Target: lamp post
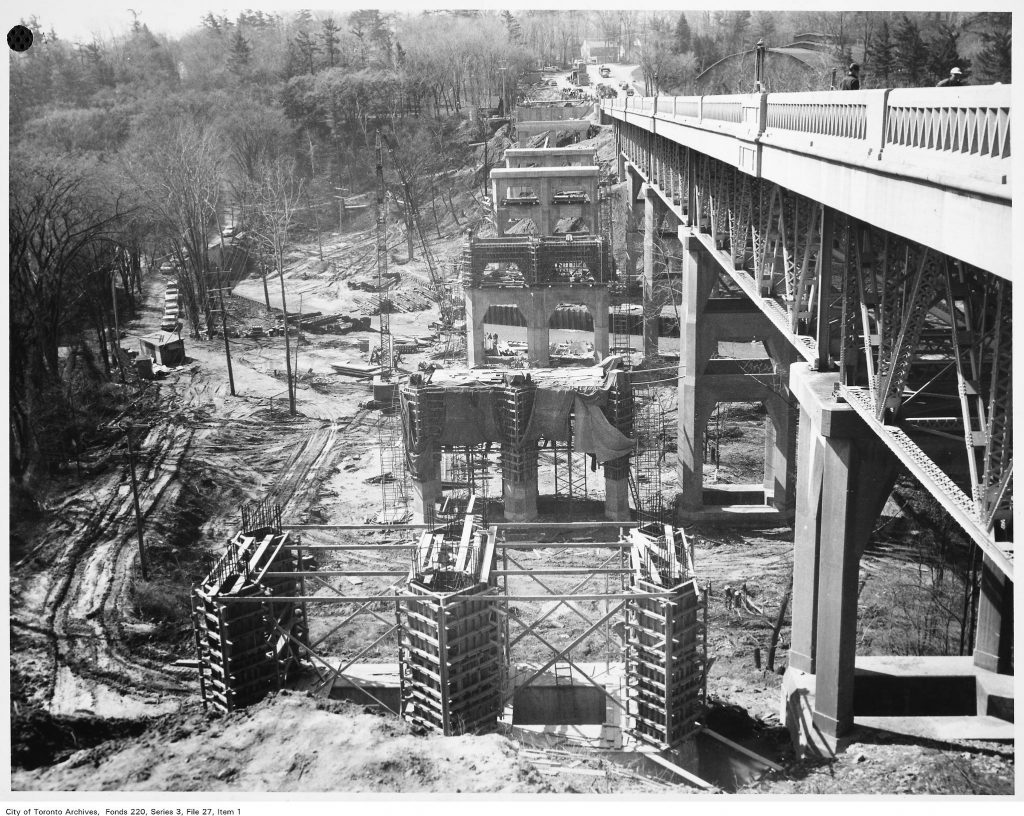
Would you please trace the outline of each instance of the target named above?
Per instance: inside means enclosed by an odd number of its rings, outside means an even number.
[[[758,42],[755,49],[755,90],[760,92],[765,90],[764,77],[764,69],[766,48],[762,37]]]

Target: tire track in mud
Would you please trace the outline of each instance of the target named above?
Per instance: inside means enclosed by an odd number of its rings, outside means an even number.
[[[309,434],[287,464],[275,490],[275,495],[282,508],[282,517],[287,520],[297,519],[307,512],[316,499],[322,476],[346,451],[343,444],[353,431],[361,429],[370,431],[367,421],[371,415],[371,411],[361,407],[352,416],[320,425]]]
[[[134,510],[125,467],[121,474],[110,476],[105,485],[111,497],[90,519],[89,533],[70,545],[58,593],[47,602],[51,610],[48,626],[53,638],[53,674],[49,703],[51,714],[66,714],[84,708],[98,714],[157,714],[176,708],[176,699],[186,693],[179,675],[159,663],[128,652],[124,646],[123,609],[129,605],[137,555],[134,522]],[[162,526],[160,517],[173,502],[181,486],[177,473],[188,452],[192,431],[175,427],[154,429],[141,447],[150,452],[148,469],[161,471],[155,481],[140,480],[140,506],[147,537],[153,541]]]

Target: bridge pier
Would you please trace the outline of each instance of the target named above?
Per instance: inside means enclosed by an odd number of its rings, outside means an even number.
[[[794,685],[804,685],[793,673],[814,675],[815,698],[810,722],[793,723],[797,714],[792,705],[787,706],[787,719],[800,745],[827,743],[830,751],[852,728],[859,568],[860,558],[901,468],[897,459],[848,406],[835,400],[832,393],[836,375],[814,373],[805,362],[791,367],[791,387],[800,404],[800,441],[794,541],[794,588],[790,660],[784,694]]]
[[[705,492],[703,484],[704,442],[707,424],[718,402],[762,402],[766,409],[765,465],[761,485],[765,503],[788,515],[793,510],[795,498],[797,415],[788,387],[789,369],[798,356],[770,322],[745,298],[711,297],[718,283],[718,266],[699,239],[681,226],[683,300],[680,333],[681,339],[678,394],[679,412],[677,441],[679,482],[681,489],[681,511],[688,517],[705,510]],[[763,342],[769,357],[749,360],[710,360],[719,349],[718,342]],[[748,373],[747,365],[757,366],[758,373]]]
[[[645,184],[641,194],[644,199],[643,268],[642,287],[644,357],[650,357],[658,354],[658,342],[660,315],[659,301],[655,292],[655,254],[658,225],[660,223],[659,210],[663,210],[659,197],[650,185]]]
[[[981,583],[981,592],[978,604],[978,618],[976,639],[973,661],[976,666],[1000,674],[1013,674],[1013,582],[998,569],[989,557],[985,555]]]

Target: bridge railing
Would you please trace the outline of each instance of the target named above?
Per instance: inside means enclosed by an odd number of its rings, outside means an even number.
[[[640,114],[697,128],[754,140],[765,145],[938,182],[955,178],[958,184],[982,192],[1010,197],[1010,114],[1012,85],[953,88],[924,88],[674,97],[625,97],[604,103],[605,111]]]

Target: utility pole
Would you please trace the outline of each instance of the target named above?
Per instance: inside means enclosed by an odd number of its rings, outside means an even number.
[[[135,453],[131,437],[132,426],[126,425],[122,428],[126,439],[129,457],[130,475],[136,523],[136,528],[141,576],[143,580],[148,580],[148,565],[144,542],[142,519],[139,498],[136,471]]]
[[[283,318],[285,341],[285,352],[286,372],[289,400],[289,411],[291,416],[295,416],[296,412],[296,403],[292,380],[292,375],[288,321],[285,287],[283,279],[283,242],[278,247],[278,256],[282,303]]]
[[[122,364],[119,352],[120,346],[120,335],[115,282],[115,276],[112,268],[111,273],[111,290],[114,326],[114,342],[111,350],[114,355],[120,374],[122,384],[126,383],[125,373]]]
[[[233,373],[226,317],[226,311],[223,293],[223,286],[218,288],[219,295],[220,309],[222,320],[222,331],[224,339],[230,390],[232,396],[236,395],[233,377]],[[223,279],[219,282],[223,285]]]
[[[302,294],[300,294],[300,301],[299,318],[297,326],[296,351],[294,364],[296,381],[300,373],[299,364],[299,352],[302,336],[302,318],[303,310],[302,299]]]

